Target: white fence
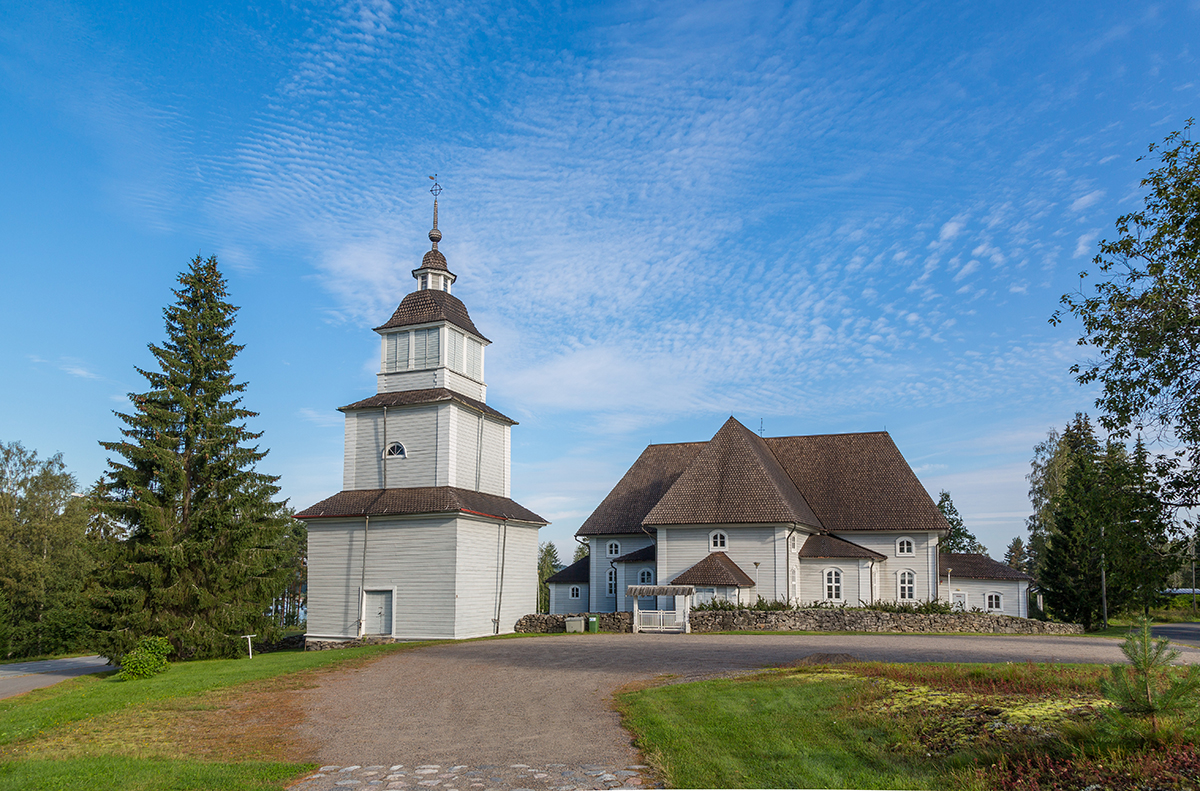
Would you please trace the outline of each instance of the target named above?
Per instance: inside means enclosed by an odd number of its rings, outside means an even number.
[[[679,611],[651,610],[639,610],[636,614],[636,631],[643,632],[685,632],[686,618],[683,612]]]

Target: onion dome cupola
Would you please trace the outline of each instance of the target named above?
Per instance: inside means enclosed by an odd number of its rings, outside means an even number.
[[[418,290],[434,289],[450,293],[456,277],[449,269],[444,255],[438,249],[438,244],[443,237],[438,227],[438,196],[442,190],[435,178],[435,183],[431,191],[435,195],[434,205],[433,226],[428,235],[432,245],[431,250],[425,253],[420,267],[412,271],[412,275],[418,282]]]

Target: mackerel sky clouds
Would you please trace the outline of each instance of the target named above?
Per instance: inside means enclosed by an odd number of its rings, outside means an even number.
[[[887,429],[933,495],[945,487],[994,557],[1023,529],[1030,448],[1094,399],[1067,371],[1087,353],[1075,346],[1076,326],[1046,323],[1119,215],[1140,206],[1141,155],[1200,108],[1200,4],[1034,3],[348,3],[0,3],[0,266],[0,438],[63,457],[84,484],[100,475],[126,394],[145,387],[133,367],[149,365],[174,277],[197,252],[219,256],[238,306],[239,370],[270,454],[264,464],[299,508],[341,489],[341,417],[335,408],[372,394],[379,346],[373,332],[411,287],[432,217],[427,175],[440,174],[443,249],[476,325],[488,336],[489,403],[522,423],[513,432],[514,498],[555,522],[542,533],[569,555],[572,533],[647,443],[708,439],[730,414],[767,436]]]

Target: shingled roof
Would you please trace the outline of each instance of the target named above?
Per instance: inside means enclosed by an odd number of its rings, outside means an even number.
[[[972,553],[939,553],[939,575],[944,578],[948,569],[952,580],[955,578],[1034,581],[1034,577],[997,561],[985,555]]]
[[[731,417],[699,452],[688,467],[644,518],[644,525],[760,523],[797,523],[820,528],[821,524],[801,493],[761,438]]]
[[[815,534],[809,536],[797,554],[802,558],[825,559],[866,558],[880,561],[885,560],[886,556],[877,552],[831,535],[823,534]]]
[[[649,446],[576,533],[581,536],[654,531],[656,525],[695,524],[800,523],[831,533],[860,530],[906,531],[949,530],[948,524],[886,432],[787,437],[762,439],[731,417],[709,442]]]
[[[342,411],[373,408],[400,406],[411,406],[449,401],[458,402],[511,425],[517,425],[517,422],[482,402],[446,388],[427,389],[381,393],[351,404],[337,408]]]
[[[656,560],[656,545],[652,544],[648,546],[625,554],[615,558],[612,562],[652,562]]]
[[[405,296],[388,322],[375,328],[376,331],[441,321],[446,321],[472,334],[486,342],[490,342],[477,329],[470,318],[466,307],[462,301],[447,292],[433,289],[420,289]]]
[[[765,442],[799,489],[826,530],[834,533],[855,530],[949,530],[948,524],[886,431],[864,433],[768,438]]]
[[[590,555],[584,555],[586,556],[554,574],[545,581],[548,583],[554,583],[585,584],[589,583]]]
[[[343,491],[294,515],[301,519],[465,512],[498,519],[507,519],[544,525],[549,522],[535,513],[506,497],[452,487],[436,487],[397,488]]]
[[[642,520],[675,482],[706,442],[685,443],[648,446],[611,491],[577,531],[578,536],[643,533]]]
[[[668,584],[674,585],[754,587],[754,580],[742,570],[723,552],[711,552],[708,556],[679,575]]]

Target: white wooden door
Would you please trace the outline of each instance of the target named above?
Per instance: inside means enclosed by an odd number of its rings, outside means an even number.
[[[364,633],[375,635],[392,635],[392,591],[367,591],[365,596]]]
[[[968,596],[966,592],[952,592],[952,604],[955,609],[964,611],[967,609],[968,601]]]

